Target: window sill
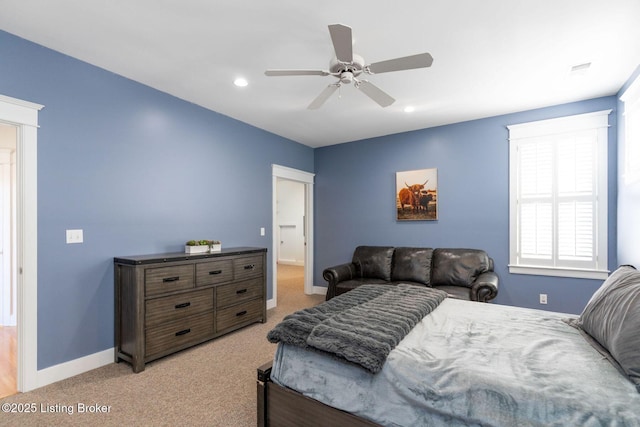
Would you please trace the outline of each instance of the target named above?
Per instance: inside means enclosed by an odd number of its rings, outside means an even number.
[[[560,277],[565,277],[587,279],[595,279],[606,280],[610,272],[606,270],[591,270],[581,269],[559,268],[545,267],[516,265],[509,265],[509,272],[513,274],[521,274],[536,275]]]

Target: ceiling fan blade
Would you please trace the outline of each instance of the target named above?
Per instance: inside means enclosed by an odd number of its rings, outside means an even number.
[[[320,70],[305,70],[283,69],[276,69],[272,70],[266,70],[265,73],[266,76],[304,76],[313,75],[326,76],[331,74],[328,71]]]
[[[430,67],[433,61],[433,57],[428,53],[414,55],[378,62],[368,65],[368,69],[371,73],[376,74],[388,72]]]
[[[366,80],[361,80],[356,87],[381,106],[386,107],[394,103],[395,99],[368,81]]]
[[[334,48],[338,61],[346,63],[351,63],[353,60],[352,37],[352,30],[350,27],[340,24],[333,24],[328,26]]]
[[[335,91],[339,88],[340,84],[331,84],[322,91],[319,96],[315,98],[307,108],[312,110],[320,108]]]

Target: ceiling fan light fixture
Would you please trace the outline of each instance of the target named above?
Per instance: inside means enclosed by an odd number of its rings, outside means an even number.
[[[355,80],[353,73],[346,71],[340,75],[340,82],[346,84],[348,84],[353,83],[351,82]]]

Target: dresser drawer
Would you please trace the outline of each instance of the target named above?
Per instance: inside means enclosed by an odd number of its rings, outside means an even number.
[[[233,260],[234,266],[234,276],[235,280],[241,280],[262,275],[263,273],[263,258],[260,254],[260,256],[255,256],[239,258]]]
[[[217,286],[216,288],[216,308],[221,308],[240,303],[244,301],[263,296],[263,278],[257,278],[241,282],[235,282],[230,284]]]
[[[158,324],[171,321],[213,309],[213,289],[205,289],[149,300],[146,301],[145,322],[146,327],[148,328]]]
[[[260,320],[263,320],[263,313],[264,299],[258,299],[232,306],[224,309],[220,309],[216,311],[216,332],[222,332],[232,327]]]
[[[233,264],[232,260],[217,260],[215,261],[205,262],[196,264],[196,286],[204,286],[227,282],[233,280]]]
[[[173,291],[189,289],[194,287],[194,268],[192,264],[187,265],[183,265],[154,268],[150,268],[145,271],[145,294],[147,297]]]
[[[179,347],[205,339],[212,336],[213,332],[213,312],[208,312],[175,321],[153,328],[147,330],[145,342],[146,346],[145,356],[148,357],[160,353],[168,352]]]

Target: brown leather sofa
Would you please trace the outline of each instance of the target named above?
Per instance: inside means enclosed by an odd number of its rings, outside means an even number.
[[[489,302],[497,296],[498,288],[498,278],[494,270],[493,259],[489,257],[485,251],[476,249],[448,248],[429,248],[370,246],[357,246],[351,262],[324,269],[323,276],[328,283],[327,300],[364,284],[373,284],[394,285],[400,283],[406,283],[431,287],[445,291],[450,297],[474,301]]]

